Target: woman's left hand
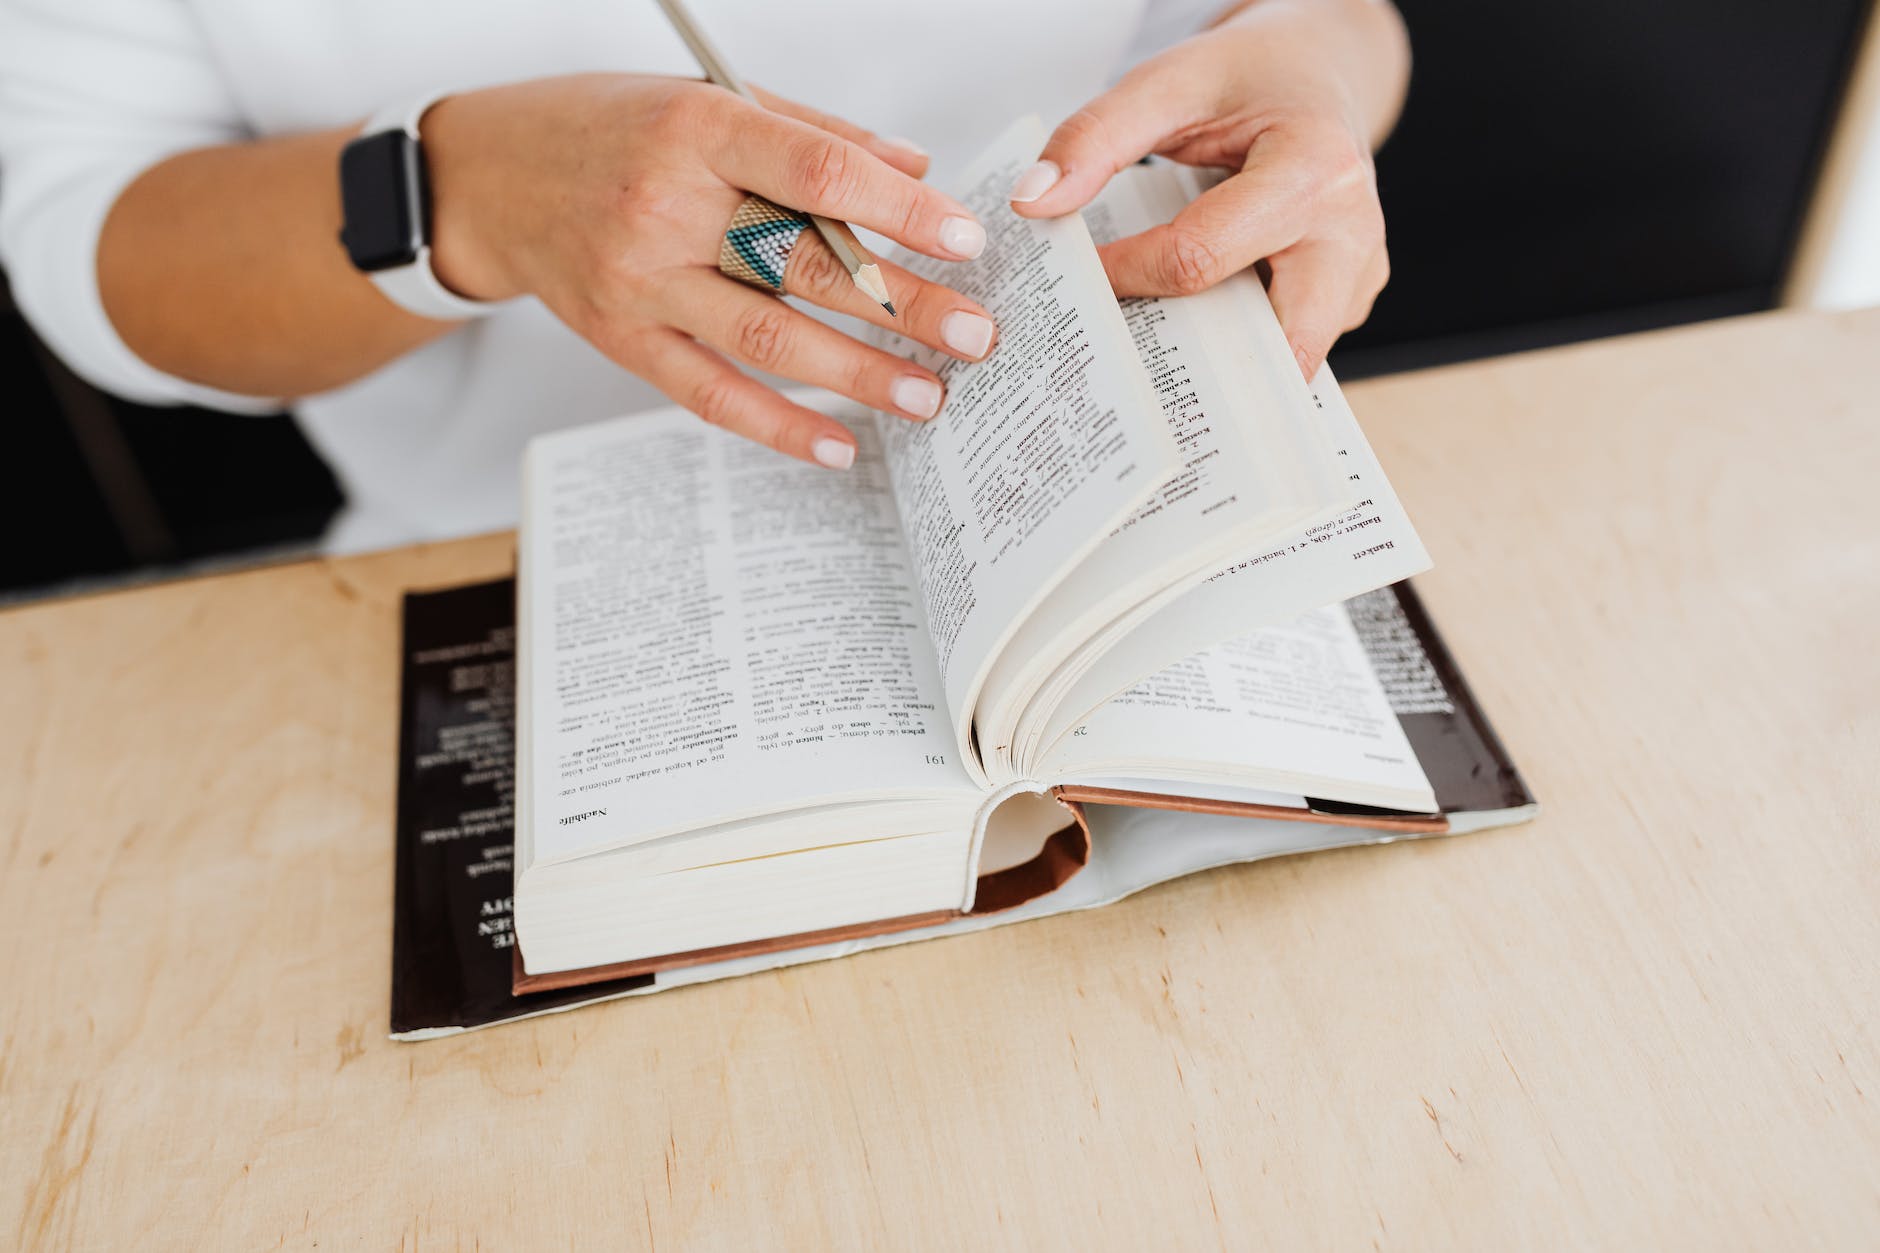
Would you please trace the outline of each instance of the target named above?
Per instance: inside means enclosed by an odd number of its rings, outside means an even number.
[[[1270,264],[1269,294],[1303,373],[1312,378],[1339,334],[1364,322],[1390,271],[1370,149],[1396,118],[1408,72],[1408,47],[1399,17],[1385,0],[1256,0],[1206,31],[1145,62],[1058,127],[1036,163],[1013,185],[1012,207],[1024,217],[1055,217],[1084,207],[1120,169],[1153,152],[1190,165],[1229,168],[1237,172],[1186,207],[1171,223],[1104,246],[1103,261],[1119,296],[1196,293],[1263,259]]]

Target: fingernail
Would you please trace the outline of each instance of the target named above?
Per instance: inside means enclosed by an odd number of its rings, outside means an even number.
[[[930,156],[929,152],[920,145],[911,140],[904,137],[885,137],[881,142],[889,146],[901,149],[924,159]]]
[[[1039,160],[1027,169],[1015,180],[1008,199],[1014,203],[1029,203],[1038,199],[1057,183],[1063,173],[1057,164],[1048,160]]]
[[[990,319],[968,311],[956,310],[944,316],[940,326],[942,341],[952,350],[970,359],[976,360],[985,356],[992,343],[995,327]]]
[[[825,437],[815,440],[812,446],[812,455],[818,463],[830,469],[841,470],[849,468],[853,463],[855,455],[855,447],[850,443],[831,437]]]
[[[908,375],[898,378],[891,386],[890,393],[893,404],[903,413],[922,419],[931,418],[938,411],[943,395],[941,386],[935,381],[919,376]]]
[[[1311,359],[1304,347],[1295,347],[1295,357],[1306,380],[1310,382],[1315,372]]]
[[[944,249],[964,259],[975,259],[984,249],[986,242],[986,232],[980,224],[970,218],[962,217],[949,217],[942,222],[939,233],[939,242]]]

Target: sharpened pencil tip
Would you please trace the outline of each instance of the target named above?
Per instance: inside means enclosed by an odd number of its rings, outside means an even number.
[[[897,316],[893,305],[890,291],[882,278],[879,266],[875,262],[870,261],[851,270],[851,277],[855,285],[871,299],[888,311],[891,316]]]

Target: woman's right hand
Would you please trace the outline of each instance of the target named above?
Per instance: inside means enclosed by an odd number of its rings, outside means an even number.
[[[737,370],[727,358],[917,420],[933,416],[944,398],[934,373],[835,329],[717,271],[720,240],[746,193],[869,228],[928,256],[965,261],[982,251],[986,233],[962,205],[923,183],[924,154],[769,95],[765,108],[698,80],[600,73],[542,80],[449,96],[428,112],[422,125],[434,192],[433,264],[442,282],[467,297],[492,301],[530,293],[606,355],[706,420],[805,460],[844,469],[854,458],[848,429]],[[881,269],[900,317],[894,319],[861,292],[812,229],[796,242],[784,278],[787,293],[884,327],[965,360],[981,359],[991,351],[995,328],[983,309],[956,293],[884,262]]]

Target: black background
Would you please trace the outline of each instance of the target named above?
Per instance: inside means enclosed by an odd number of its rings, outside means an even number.
[[[1414,66],[1407,108],[1377,162],[1393,257],[1393,279],[1365,327],[1347,337],[1332,362],[1348,377],[1766,308],[1775,303],[1869,6],[1861,0],[1578,0],[1566,5],[1501,0],[1398,0],[1412,37]]]

